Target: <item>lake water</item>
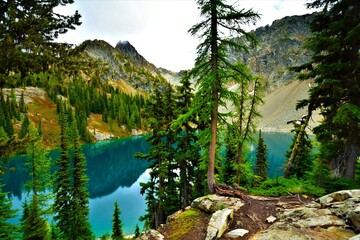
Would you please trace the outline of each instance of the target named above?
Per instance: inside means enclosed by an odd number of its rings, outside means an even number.
[[[147,170],[147,160],[133,158],[134,153],[139,152],[147,152],[149,148],[149,144],[145,141],[145,137],[140,136],[85,145],[83,150],[87,160],[87,173],[89,178],[90,208],[90,220],[93,231],[98,238],[108,232],[111,234],[112,216],[114,209],[114,202],[117,201],[122,212],[121,217],[125,234],[133,234],[137,223],[141,229],[143,224],[138,221],[139,217],[145,214],[146,205],[145,201],[145,197],[140,194],[139,182],[146,182],[149,178],[149,170]],[[284,155],[288,149],[292,138],[292,134],[276,133],[262,133],[268,149],[268,157],[270,166],[269,177],[282,176],[281,167],[285,158]],[[13,207],[19,209],[17,218],[12,220],[12,222],[18,222],[22,213],[21,208],[22,203],[26,197],[22,187],[24,183],[28,180],[27,174],[20,158],[13,158],[8,165],[9,168],[14,168],[15,170],[5,176],[5,191],[9,192],[13,199]],[[251,146],[250,158],[255,159],[256,150],[256,144]],[[59,156],[59,151],[53,151],[50,155],[54,158]]]

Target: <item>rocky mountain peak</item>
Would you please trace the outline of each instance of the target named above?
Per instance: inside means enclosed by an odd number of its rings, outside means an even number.
[[[126,40],[124,41],[119,41],[116,46],[115,48],[119,50],[136,65],[139,67],[150,67],[151,69],[155,69],[155,66],[147,61],[141,54],[139,54],[135,47],[128,41]]]

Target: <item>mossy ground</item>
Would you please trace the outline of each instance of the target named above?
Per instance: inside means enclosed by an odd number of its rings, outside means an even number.
[[[210,216],[196,209],[190,209],[181,213],[177,218],[170,222],[165,225],[158,230],[168,239],[178,240],[193,239],[205,239],[206,233],[206,228],[210,218]]]

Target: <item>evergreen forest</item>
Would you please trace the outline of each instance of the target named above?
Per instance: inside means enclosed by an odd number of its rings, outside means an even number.
[[[360,188],[360,54],[360,2],[356,0],[310,0],[307,7],[318,11],[309,23],[312,35],[307,39],[304,47],[311,53],[309,60],[290,69],[300,81],[313,81],[307,98],[298,102],[295,109],[305,109],[307,114],[289,123],[293,125],[293,139],[285,156],[286,160],[282,168],[283,175],[271,180],[268,175],[269,166],[267,145],[258,124],[262,119],[259,109],[268,90],[268,82],[243,61],[233,61],[228,55],[248,53],[258,47],[259,42],[254,33],[245,30],[246,25],[255,23],[262,17],[257,11],[232,4],[225,0],[197,0],[198,9],[202,20],[191,27],[187,33],[200,38],[194,68],[182,72],[178,84],[174,85],[150,66],[133,61],[122,53],[106,52],[107,58],[122,62],[115,69],[98,59],[88,58],[89,48],[109,47],[99,41],[87,41],[78,46],[55,41],[59,36],[81,25],[82,15],[77,11],[70,15],[55,13],[54,8],[73,4],[75,0],[61,1],[55,0],[41,1],[7,0],[0,3],[0,239],[95,239],[89,220],[89,195],[86,157],[82,151],[82,144],[100,141],[106,131],[110,133],[103,139],[115,138],[144,133],[150,146],[149,152],[137,152],[136,157],[148,162],[150,179],[140,184],[140,192],[146,199],[146,214],[139,219],[144,222],[144,229],[156,229],[166,222],[168,216],[190,205],[194,199],[209,194],[216,194],[219,187],[226,186],[246,194],[276,196],[302,194],[316,197],[339,190]],[[7,192],[3,191],[4,184],[1,177],[7,172],[15,170],[7,167],[10,157],[23,154],[29,180],[24,187],[28,197],[23,201],[23,211],[19,224],[13,224],[8,220],[17,215]],[[124,239],[119,203],[115,201],[111,233],[101,239]],[[252,164],[247,157],[251,144],[256,142],[256,156]],[[316,111],[320,113],[321,121],[311,130],[309,124]],[[53,162],[48,156],[48,151],[55,148],[60,150],[60,157]],[[31,101],[29,97],[29,89],[35,92]],[[137,225],[134,238],[141,234]]]

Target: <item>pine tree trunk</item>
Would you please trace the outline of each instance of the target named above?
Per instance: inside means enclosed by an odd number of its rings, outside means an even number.
[[[216,0],[211,0],[211,50],[212,72],[214,75],[214,80],[212,88],[213,107],[211,119],[211,140],[209,146],[209,155],[208,170],[207,175],[208,189],[211,194],[215,192],[214,185],[215,187],[215,178],[214,178],[216,150],[217,134],[218,112],[218,89],[220,85],[220,81],[218,71],[218,46],[217,39],[218,35],[217,28],[217,4]]]
[[[332,168],[335,175],[347,178],[355,179],[355,173],[356,165],[360,150],[359,144],[359,140],[356,134],[352,134],[351,139],[348,144],[344,146],[344,150],[339,155],[336,160],[331,163],[331,168]]]
[[[343,177],[354,179],[355,177],[355,172],[356,164],[359,154],[360,149],[359,144],[358,138],[357,137],[353,137],[350,144],[349,149],[349,154],[346,160],[346,166]]]

